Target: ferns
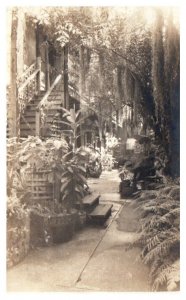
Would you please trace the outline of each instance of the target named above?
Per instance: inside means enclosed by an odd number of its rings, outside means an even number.
[[[148,252],[152,250],[154,248],[159,244],[160,244],[161,241],[160,240],[158,234],[157,234],[151,238],[150,237],[147,241],[147,246],[146,246],[148,250]]]
[[[156,270],[157,275],[153,283],[152,288],[153,291],[156,291],[164,285],[166,284],[167,286],[167,290],[172,291],[177,289],[177,284],[180,280],[179,273],[179,260],[178,260],[173,263],[168,265],[164,265],[159,268],[158,271]]]
[[[167,274],[169,273],[170,268],[168,265],[168,267],[164,269],[160,272],[159,273],[153,283],[152,288],[153,291],[156,291],[162,286],[166,283],[167,278]]]
[[[161,190],[156,194],[156,198],[149,193],[149,191],[145,197],[145,192],[142,193],[142,197],[137,198],[132,205],[138,214],[141,224],[140,232],[138,238],[133,242],[132,246],[138,246],[142,248],[141,253],[141,258],[144,263],[150,266],[150,277],[153,291],[162,290],[176,290],[179,282],[179,259],[180,237],[179,228],[180,204],[177,197],[178,195],[178,186],[173,186],[162,189],[164,195],[162,195]],[[175,199],[172,195],[176,194]],[[151,199],[147,199],[149,195]],[[176,190],[176,193],[172,192]]]
[[[152,248],[151,245],[148,243],[146,247],[147,247],[148,251],[143,260],[145,264],[151,263],[154,260],[159,256],[162,258],[169,256],[170,253],[172,248],[173,248],[179,244],[178,239],[179,239],[179,235],[177,234],[173,234],[173,235],[156,244],[156,246]]]

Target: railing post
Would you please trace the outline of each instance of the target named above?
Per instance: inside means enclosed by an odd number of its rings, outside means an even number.
[[[69,101],[68,84],[68,45],[65,45],[64,48],[64,78],[63,76],[64,82],[64,107],[67,109],[69,109]]]
[[[45,55],[45,87],[47,92],[50,87],[50,78],[49,74],[50,76],[49,71],[50,71],[49,66],[50,68],[49,63],[48,48],[48,43],[46,40]]]
[[[36,76],[36,93],[39,94],[40,90],[40,78],[41,66],[41,62],[40,45],[40,27],[39,22],[37,22],[36,27],[36,68],[40,70],[39,71]]]
[[[53,190],[53,201],[56,200],[59,204],[60,199],[60,195],[61,181],[56,174],[56,171],[52,171],[55,173],[53,173],[54,177]]]
[[[40,112],[38,109],[36,112],[36,120],[35,118],[36,124],[36,136],[40,136]]]
[[[10,97],[9,101],[10,101],[9,107],[10,121],[10,136],[13,137],[17,137],[19,133],[20,129],[19,116],[19,112],[18,95],[16,79],[17,69],[17,38],[18,30],[17,32],[18,23],[17,10],[16,8],[12,10],[12,14],[11,19],[12,17],[11,23],[12,21],[11,30],[11,44],[10,49],[11,53],[10,68]]]
[[[41,57],[37,57],[36,60],[36,68],[40,69],[39,70],[39,71],[36,76],[36,89],[38,95],[40,92],[40,84],[41,70]]]

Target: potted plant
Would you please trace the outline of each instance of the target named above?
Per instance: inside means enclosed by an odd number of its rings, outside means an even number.
[[[61,131],[68,137],[70,142],[69,146],[70,150],[67,154],[63,156],[62,162],[63,170],[61,180],[61,201],[67,212],[68,213],[78,207],[78,217],[75,224],[76,228],[81,228],[86,222],[86,214],[82,208],[82,198],[87,194],[88,188],[86,177],[86,167],[88,156],[87,150],[81,147],[77,150],[77,140],[79,137],[78,133],[78,129],[81,124],[84,120],[81,116],[81,112],[79,109],[77,112],[73,109],[68,110],[62,107],[63,113],[63,119],[60,124],[64,124],[68,129]]]
[[[121,168],[120,167],[119,174],[121,181],[119,185],[119,190],[121,197],[121,198],[130,197],[134,191],[135,189],[134,183],[133,180],[134,175],[128,168],[126,164]]]
[[[47,204],[41,200],[40,204],[38,198],[35,197],[35,190],[40,190],[40,184],[43,191],[44,185],[48,188],[51,184],[54,188],[57,180],[55,170],[61,160],[61,156],[67,151],[68,146],[64,140],[48,139],[43,141],[37,137],[28,137],[27,139],[23,139],[22,142],[17,142],[16,140],[12,140],[7,143],[8,153],[8,164],[9,168],[8,173],[8,187],[7,191],[9,198],[12,190],[16,191],[16,196],[19,195],[19,199],[30,212],[31,225],[30,230],[31,228],[30,236],[32,244],[37,245],[49,244],[52,238],[49,230],[48,219],[56,218],[61,212],[54,209],[55,195],[51,194],[51,197]],[[25,178],[25,188],[20,189],[21,178]],[[25,193],[28,189],[30,193],[30,198],[26,197]],[[64,218],[62,214],[60,218]],[[37,177],[42,175],[42,178]],[[21,191],[24,192],[21,196]],[[32,181],[30,185],[30,181]]]

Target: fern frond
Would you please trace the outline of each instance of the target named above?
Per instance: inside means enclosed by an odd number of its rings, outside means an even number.
[[[144,247],[144,246],[146,243],[146,239],[145,235],[141,233],[132,243],[130,243],[127,249],[127,250],[137,246],[138,247]]]
[[[177,208],[172,209],[162,217],[163,219],[168,220],[174,220],[176,218],[180,217],[180,208],[177,207]]]
[[[146,232],[148,232],[155,228],[157,228],[157,224],[159,220],[159,217],[155,215],[153,216],[149,219],[148,219],[145,221],[144,222],[142,225],[142,230]]]
[[[177,234],[173,234],[173,235],[169,237],[162,242],[160,243],[154,248],[149,252],[146,255],[143,260],[145,264],[151,263],[157,256],[164,257],[169,256],[170,249],[178,243],[179,243],[179,236]]]
[[[167,276],[167,290],[170,291],[177,289],[177,287],[180,281],[180,261],[179,259],[173,262],[171,268],[172,266],[172,269]]]
[[[161,242],[158,236],[158,234],[157,234],[152,237],[148,239],[147,240],[147,247],[148,251],[150,251],[155,247]]]
[[[153,291],[158,291],[160,287],[167,283],[167,274],[168,276],[170,266],[168,266],[168,267],[162,270],[158,275],[154,281],[152,288]]]
[[[159,272],[154,282],[152,287],[153,291],[157,291],[162,285],[166,284],[167,288],[167,290],[173,290],[170,288],[174,287],[175,289],[175,283],[178,283],[180,279],[179,276],[179,260],[178,260],[174,262],[173,263],[161,266],[161,270],[159,270]]]
[[[165,202],[162,202],[164,203],[158,201],[157,203],[158,204],[156,205],[169,210],[170,209],[175,208],[180,206],[179,202],[174,200],[170,198],[167,198]]]
[[[139,209],[145,209],[147,207],[156,205],[156,200],[152,199],[154,200],[147,200],[149,199],[145,200],[144,199],[143,203],[136,201],[136,205],[134,206],[136,206],[135,210],[137,211]]]
[[[161,258],[159,257],[158,257],[152,262],[149,275],[151,279],[151,281],[155,281],[154,280],[157,275],[157,273],[160,267],[162,266],[163,262]]]

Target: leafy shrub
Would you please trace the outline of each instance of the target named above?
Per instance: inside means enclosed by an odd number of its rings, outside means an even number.
[[[29,211],[25,208],[25,205],[21,203],[20,199],[15,195],[11,195],[13,196],[8,197],[7,202],[7,266],[10,267],[15,264],[19,262],[26,254],[29,248],[29,246],[28,229],[26,225],[26,221],[28,218]]]
[[[7,216],[8,218],[12,217],[16,217],[18,219],[22,219],[22,218],[25,214],[26,210],[25,205],[21,203],[20,199],[18,199],[16,195],[8,197],[7,198]]]
[[[61,175],[61,191],[62,199],[61,197],[62,202],[68,211],[77,204],[79,204],[81,208],[82,200],[81,202],[82,199],[85,195],[88,188],[86,177],[86,170],[85,166],[86,158],[86,152],[80,149],[73,153],[73,155],[69,157],[68,153],[63,159],[63,166],[62,164],[63,171]]]

